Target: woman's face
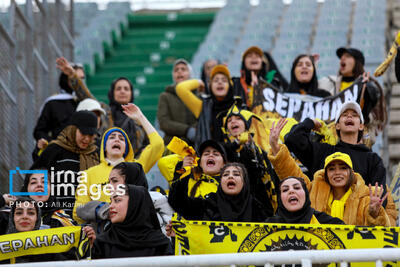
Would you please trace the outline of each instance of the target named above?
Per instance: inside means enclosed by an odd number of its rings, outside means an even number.
[[[190,78],[190,73],[189,69],[187,65],[183,63],[176,64],[173,70],[173,79],[175,83],[178,83],[186,80]]]
[[[222,174],[221,179],[221,187],[223,191],[226,195],[237,195],[242,191],[244,184],[243,173],[240,167],[232,166],[226,168]]]
[[[292,178],[285,180],[280,187],[281,200],[283,205],[288,211],[293,212],[300,210],[304,206],[306,197],[305,196],[305,192],[299,180]]]
[[[352,55],[348,54],[350,53],[344,52],[340,59],[340,67],[339,71],[341,75],[345,77],[349,77],[353,76],[353,70],[355,66],[355,59]]]
[[[109,176],[109,183],[115,188],[117,188],[117,185],[121,184],[125,184],[125,177],[121,175],[119,170],[115,169],[112,169]]]
[[[310,82],[313,76],[314,70],[314,68],[311,59],[307,56],[301,58],[300,59],[297,63],[294,70],[295,76],[298,82],[302,83],[306,83]]]
[[[205,149],[201,155],[200,166],[205,174],[210,175],[215,175],[219,173],[221,169],[224,165],[224,160],[220,152],[216,149],[210,146]]]
[[[211,90],[213,94],[216,98],[222,98],[222,99],[228,94],[229,86],[229,82],[228,77],[223,74],[219,73],[217,73],[213,78],[211,82]]]
[[[117,103],[122,104],[126,104],[130,102],[132,98],[132,92],[128,81],[124,79],[120,79],[115,85],[114,88],[114,98]]]
[[[255,71],[257,72],[261,70],[262,66],[262,57],[258,54],[255,52],[251,52],[247,54],[244,60],[245,67],[250,71]]]
[[[107,158],[120,158],[124,155],[126,147],[125,138],[123,134],[117,131],[113,131],[109,136],[106,142],[106,152]]]
[[[26,201],[27,202],[23,202],[16,204],[17,206],[15,210],[14,217],[14,223],[17,231],[20,232],[31,231],[34,229],[37,219],[37,212],[35,207],[33,203]]]
[[[27,192],[43,192],[45,191],[44,182],[44,174],[42,173],[33,173],[30,178],[27,189]],[[47,195],[30,195],[31,198],[38,202],[40,201],[44,202],[48,200],[50,193],[50,184],[48,181],[47,186]]]
[[[94,141],[95,135],[88,135],[82,134],[80,130],[78,129],[76,129],[76,135],[75,139],[77,146],[81,149],[85,149]]]
[[[336,160],[332,162],[326,167],[326,171],[329,183],[333,188],[345,188],[347,185],[350,178],[350,168],[347,164],[342,161],[338,160]]]
[[[229,133],[230,134],[235,137],[237,137],[246,130],[245,123],[241,117],[236,115],[233,115],[229,117],[227,121],[227,129]]]
[[[112,194],[109,212],[109,217],[112,223],[121,223],[125,220],[128,208],[129,200],[129,196],[124,194],[125,195],[114,194],[113,196]]]

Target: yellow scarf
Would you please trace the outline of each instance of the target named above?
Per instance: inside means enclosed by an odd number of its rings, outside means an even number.
[[[331,210],[330,214],[332,217],[336,217],[342,220],[343,220],[344,213],[344,209],[346,202],[348,198],[352,193],[352,191],[350,187],[349,189],[340,200],[333,200],[333,192],[331,191],[329,196],[328,203],[329,206]]]
[[[354,81],[347,82],[343,81],[341,83],[340,91],[342,91],[346,89],[351,86],[354,82]]]
[[[312,215],[312,217],[310,221],[310,224],[321,224],[319,222],[315,216],[316,215]]]

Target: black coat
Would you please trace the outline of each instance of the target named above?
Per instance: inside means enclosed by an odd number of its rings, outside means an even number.
[[[165,235],[161,231],[159,223],[153,203],[147,189],[141,186],[128,185],[129,202],[124,222],[112,223],[110,227],[96,238],[92,251],[92,258],[107,258],[130,257],[157,256],[172,254],[170,243]]]
[[[188,196],[187,191],[189,179],[189,175],[174,182],[171,187],[168,200],[172,208],[173,208],[186,219],[191,220],[200,220],[223,221],[235,221],[258,222],[262,222],[268,217],[264,212],[264,206],[251,195],[249,197],[249,210],[246,211],[244,216],[252,215],[249,218],[243,219],[239,218],[235,218],[232,220],[228,220],[224,218],[224,214],[221,213],[221,207],[228,206],[224,204],[218,196],[219,193],[211,193],[205,196],[205,198],[193,198]],[[239,216],[242,217],[243,213]],[[219,186],[219,191],[221,191]]]
[[[264,212],[269,216],[273,216],[274,212],[272,200],[266,191],[270,191],[270,187],[276,188],[279,184],[279,179],[271,165],[266,152],[258,148],[254,143],[243,145],[239,153],[236,151],[239,147],[238,143],[226,141],[224,145],[228,158],[228,162],[239,162],[246,166],[250,184],[250,191],[258,201],[262,204]],[[262,179],[266,173],[270,176],[272,182],[264,184]]]
[[[376,183],[386,185],[386,170],[380,157],[380,156],[362,144],[353,145],[340,141],[335,145],[331,145],[326,143],[321,143],[310,141],[310,135],[311,131],[314,127],[314,122],[309,118],[294,126],[285,138],[285,143],[289,150],[294,153],[299,160],[305,165],[310,173],[309,177],[313,177],[314,173],[319,170],[324,168],[325,158],[331,154],[336,152],[340,152],[348,154],[352,161],[354,171],[360,174],[363,178],[366,184],[370,184],[374,185]]]
[[[35,127],[33,134],[36,140],[43,138],[49,141],[55,139],[58,135],[68,124],[70,118],[75,111],[77,106],[77,102],[71,98],[67,100],[50,100],[45,104]]]
[[[31,169],[35,169],[44,167],[49,170],[48,175],[48,179],[52,179],[51,182],[55,190],[54,194],[61,203],[59,208],[65,210],[67,214],[72,215],[73,206],[75,202],[75,193],[70,191],[65,193],[63,189],[59,190],[61,194],[57,194],[57,185],[62,184],[66,182],[73,184],[75,190],[78,184],[77,174],[80,170],[80,155],[67,150],[60,146],[56,144],[50,144],[43,152],[41,155],[34,163],[31,167]],[[75,179],[72,179],[71,175],[65,175],[60,171],[73,171]],[[57,173],[60,172],[59,178],[58,180]],[[53,180],[51,173],[54,173]]]

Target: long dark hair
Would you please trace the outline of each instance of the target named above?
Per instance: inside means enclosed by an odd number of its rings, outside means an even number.
[[[289,87],[288,92],[298,93],[300,89],[306,90],[305,91],[309,94],[313,94],[317,89],[318,91],[318,81],[316,73],[316,69],[314,59],[311,55],[303,54],[299,54],[295,59],[292,65],[291,72],[291,78]],[[303,57],[305,57],[309,58],[312,64],[313,68],[313,75],[311,79],[308,83],[300,83],[297,79],[295,75],[295,69],[298,63]]]

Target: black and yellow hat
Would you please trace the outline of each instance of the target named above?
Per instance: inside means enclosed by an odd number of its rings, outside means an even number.
[[[247,110],[238,108],[236,104],[234,104],[228,111],[226,116],[224,117],[223,122],[224,128],[227,129],[227,122],[229,118],[230,117],[234,115],[237,116],[241,117],[241,118],[245,123],[246,128],[247,130],[250,128],[253,117],[254,118],[260,121],[262,121],[262,119],[260,117],[253,113]]]

